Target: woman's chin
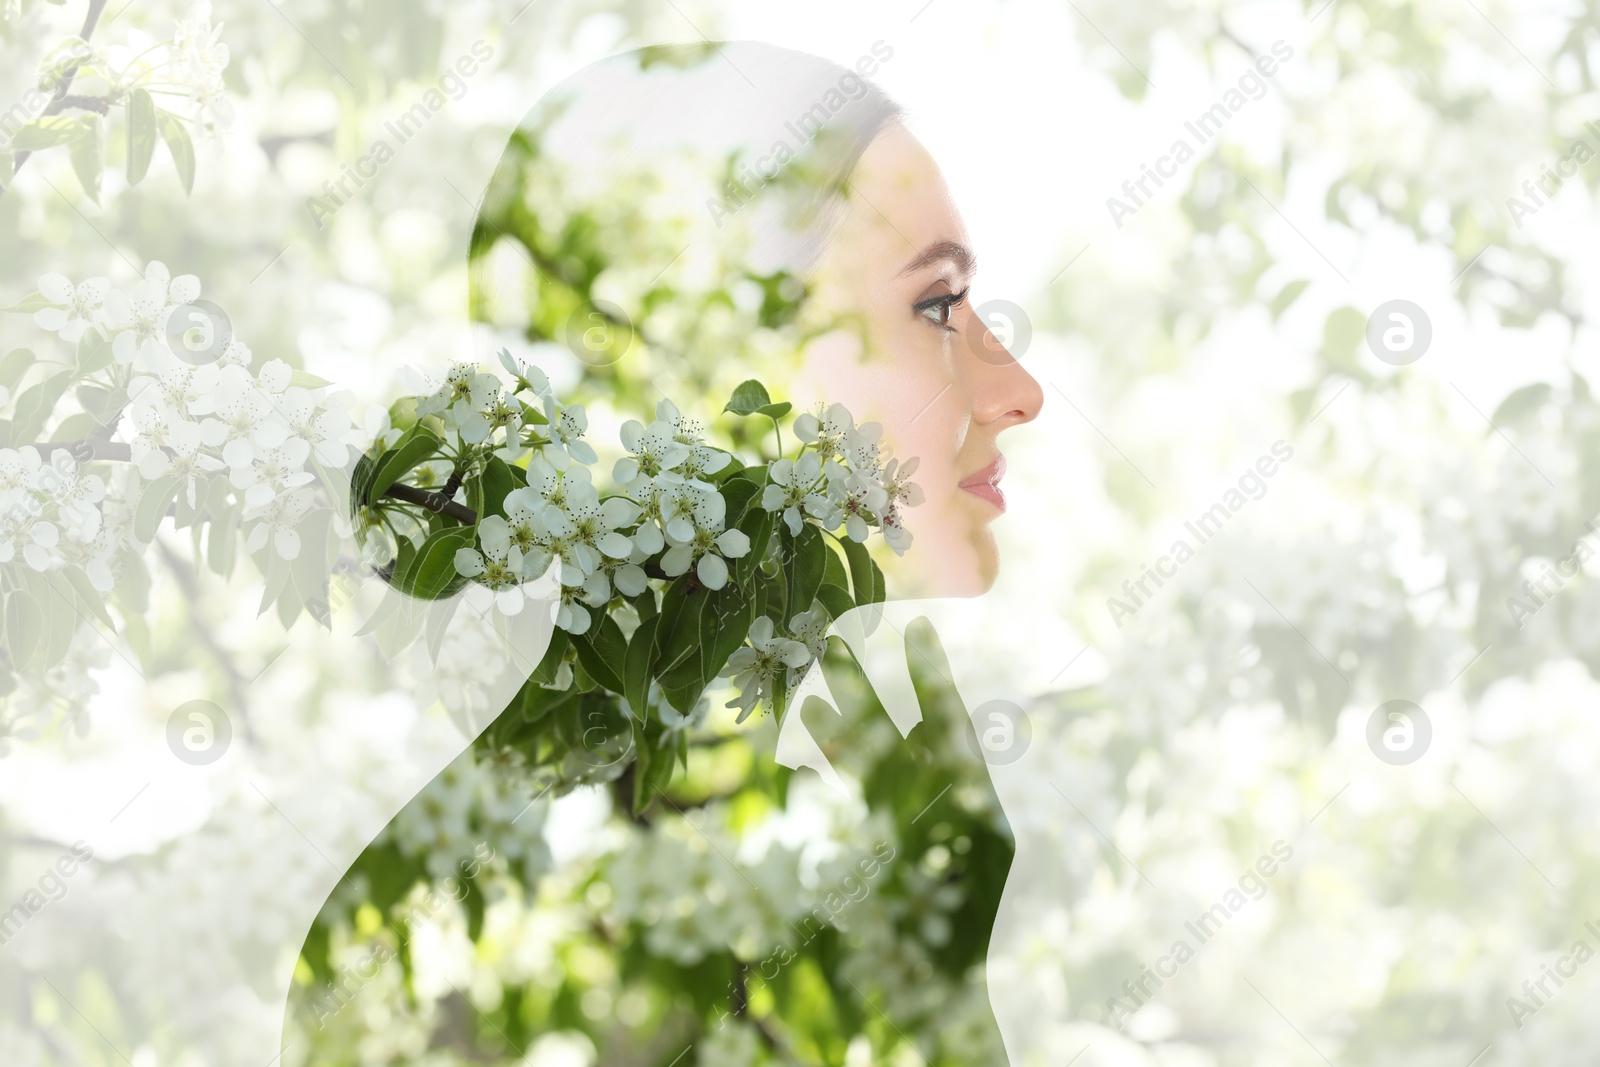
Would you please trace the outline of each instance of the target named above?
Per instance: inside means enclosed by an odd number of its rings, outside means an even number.
[[[983,595],[994,585],[999,572],[999,558],[996,544],[989,527],[985,524],[973,529],[966,538],[913,534],[914,540],[906,555],[895,561],[887,575],[888,593],[895,599],[971,598]]]

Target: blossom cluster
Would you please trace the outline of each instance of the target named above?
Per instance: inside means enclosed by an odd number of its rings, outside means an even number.
[[[106,338],[112,353],[114,380],[124,381],[129,401],[121,420],[137,470],[149,482],[168,479],[191,510],[198,505],[198,490],[210,475],[223,472],[244,503],[243,522],[251,525],[246,546],[255,552],[271,541],[280,559],[293,560],[299,553],[298,523],[311,508],[312,459],[335,469],[347,463],[351,424],[338,397],[320,398],[316,389],[295,385],[290,365],[276,358],[251,371],[252,353],[224,321],[205,321],[216,354],[211,361],[196,363],[172,351],[168,335],[174,313],[195,303],[202,288],[195,275],[172,276],[164,263],[152,261],[141,280],[126,292],[112,288],[106,278],[91,278],[75,285],[59,273],[40,277],[36,324],[82,346],[91,329]]]
[[[224,24],[211,25],[209,5],[201,5],[187,18],[178,20],[168,51],[172,79],[187,88],[197,124],[208,133],[220,132],[231,126],[234,116],[232,104],[227,99],[223,75],[230,59],[230,48],[220,40]]]
[[[535,581],[551,574],[560,590],[555,625],[575,638],[590,634],[612,608],[683,579],[714,593],[741,586],[737,576],[764,565],[770,582],[787,565],[775,529],[795,543],[807,529],[861,545],[877,528],[893,552],[905,553],[911,541],[901,513],[923,499],[911,478],[917,462],[891,459],[877,423],[860,424],[840,403],[794,418],[797,452],[748,466],[732,451],[708,443],[703,425],[663,398],[648,423],[632,418],[620,427],[621,456],[610,465],[610,485],[602,490],[593,472],[601,458],[587,439],[588,417],[583,405],[563,403],[542,371],[503,351],[499,358],[511,381],[471,365],[454,364],[434,390],[416,399],[411,434],[425,428],[438,439],[437,451],[412,461],[412,489],[443,482],[452,503],[481,507],[467,543],[453,548],[453,574],[472,583],[468,595],[508,616],[522,613]],[[774,684],[807,667],[821,652],[832,615],[808,596],[777,617],[757,613],[740,632],[746,641],[723,664],[742,693],[736,702],[744,714],[772,700]],[[420,552],[426,551],[431,521],[419,505],[410,515],[392,499],[363,501],[359,523],[385,560],[398,555],[402,535]],[[374,464],[404,452],[403,436],[391,427],[380,433]],[[488,493],[489,468],[503,464],[501,494]],[[790,406],[766,404],[749,409],[777,418]],[[820,571],[826,549],[819,540],[810,559]],[[740,478],[743,496],[728,490]],[[450,533],[433,522],[431,535]]]
[[[498,593],[496,603],[510,615],[522,610],[521,588],[556,563],[564,596],[557,624],[575,634],[587,632],[591,608],[603,607],[614,595],[637,596],[646,591],[645,563],[656,556],[667,579],[693,571],[701,585],[716,591],[729,582],[729,563],[750,553],[749,536],[727,526],[726,501],[710,478],[724,471],[736,457],[706,442],[702,427],[668,399],[659,401],[652,423],[629,420],[621,426],[620,443],[627,452],[610,471],[618,491],[602,496],[592,475],[599,456],[585,438],[589,423],[583,405],[561,403],[543,372],[502,351],[500,360],[515,380],[509,390],[497,375],[459,364],[451,368],[443,385],[418,403],[418,415],[437,415],[463,445],[483,447],[509,463],[527,457],[527,483],[504,498],[505,516],[487,515],[478,524],[478,547],[458,551],[457,572]],[[880,425],[857,425],[843,405],[834,404],[821,413],[797,416],[794,431],[804,444],[797,457],[771,460],[760,505],[780,514],[791,534],[798,535],[807,518],[829,531],[843,526],[849,538],[863,543],[877,526],[894,552],[903,553],[912,541],[902,522],[901,509],[922,502],[921,489],[909,480],[918,462],[884,459]],[[544,423],[525,432],[520,393],[536,399]]]
[[[856,426],[850,411],[836,402],[820,414],[803,413],[795,419],[795,433],[806,446],[796,460],[778,459],[769,468],[771,483],[764,491],[761,505],[769,511],[779,511],[792,534],[798,534],[805,516],[817,519],[826,529],[844,525],[849,537],[858,542],[866,541],[873,526],[881,526],[886,541],[897,554],[903,554],[911,543],[911,535],[903,526],[901,508],[921,504],[923,496],[919,486],[909,480],[919,464],[915,456],[902,465],[898,459],[884,459],[880,443],[881,427],[874,422]]]
[[[10,563],[19,556],[34,571],[44,573],[71,563],[82,567],[95,588],[103,593],[112,587],[113,577],[110,560],[115,544],[103,525],[100,505],[107,489],[100,476],[80,470],[76,458],[66,449],[56,448],[46,461],[32,445],[19,448],[0,448],[0,564]]]

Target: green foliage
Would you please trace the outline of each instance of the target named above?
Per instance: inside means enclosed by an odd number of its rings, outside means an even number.
[[[158,123],[156,109],[152,97],[148,91],[142,88],[136,88],[130,93],[127,108],[127,177],[130,184],[137,185],[146,176],[158,137]]]
[[[194,148],[188,131],[182,122],[170,112],[158,111],[156,118],[159,131],[168,148],[186,194],[193,191],[196,164]]]

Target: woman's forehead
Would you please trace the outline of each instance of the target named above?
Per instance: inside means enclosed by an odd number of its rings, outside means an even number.
[[[936,162],[917,138],[901,124],[895,122],[876,138],[863,154],[851,178],[847,192],[852,205],[850,229],[870,239],[892,258],[894,274],[914,272],[945,264],[968,276],[976,270],[964,224]]]

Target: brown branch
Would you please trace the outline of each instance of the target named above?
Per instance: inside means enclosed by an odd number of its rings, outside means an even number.
[[[41,457],[48,458],[54,451],[67,450],[80,462],[87,462],[92,460],[131,461],[131,448],[128,444],[110,441],[100,438],[83,438],[65,441],[35,443],[31,445],[40,453]]]
[[[77,95],[68,95],[60,98],[60,105],[62,109],[75,108],[82,110],[94,111],[103,116],[109,114],[110,104],[109,98],[101,97]]]
[[[52,101],[42,112],[41,117],[58,114],[68,106],[70,88],[81,64],[75,62],[65,69]],[[84,42],[88,42],[94,33],[108,0],[90,0],[84,23],[78,35]],[[14,158],[12,183],[15,184],[15,177],[33,153],[29,151],[18,151]],[[4,195],[9,187],[0,187],[0,196]]]
[[[445,488],[450,492],[429,490],[401,484],[394,484],[388,487],[382,495],[420,506],[428,510],[454,518],[466,525],[475,525],[479,518],[475,511],[451,499],[454,490],[447,484]]]

